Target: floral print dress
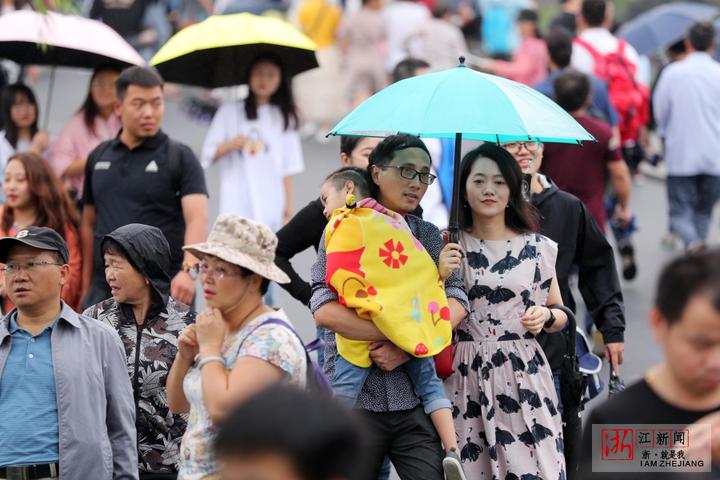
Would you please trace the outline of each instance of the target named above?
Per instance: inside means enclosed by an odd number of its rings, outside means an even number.
[[[226,338],[222,351],[226,369],[232,369],[239,357],[246,356],[255,357],[266,361],[286,372],[288,382],[301,388],[305,388],[307,367],[305,350],[295,333],[291,332],[292,325],[282,310],[262,314],[251,321],[242,328]],[[212,480],[217,479],[218,466],[212,451],[212,444],[218,429],[212,422],[204,405],[200,370],[194,366],[186,374],[183,384],[184,393],[190,407],[187,429],[181,445],[181,461],[178,480]],[[270,318],[279,319],[287,323],[288,327],[274,324],[260,325]]]
[[[469,479],[541,479],[548,480],[565,479],[561,417],[558,408],[558,401],[549,364],[535,337],[519,321],[530,305],[545,305],[553,276],[557,250],[556,244],[544,236],[533,234],[521,234],[509,240],[483,241],[463,232],[461,241],[466,257],[461,269],[471,306],[470,315],[457,327],[452,374],[445,382],[446,391],[453,404],[453,415],[464,468]]]

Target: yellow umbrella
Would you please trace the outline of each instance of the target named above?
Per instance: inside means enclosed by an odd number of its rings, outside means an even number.
[[[248,66],[258,55],[269,54],[278,58],[282,64],[285,74],[291,76],[319,66],[315,55],[316,46],[313,41],[284,20],[245,13],[213,16],[202,22],[182,30],[172,37],[157,53],[149,63],[159,70],[165,80],[178,83],[213,88],[243,84],[247,82]]]

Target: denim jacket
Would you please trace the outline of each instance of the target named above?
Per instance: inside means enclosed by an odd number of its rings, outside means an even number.
[[[97,480],[138,480],[138,464],[136,444],[135,412],[132,389],[127,373],[125,353],[118,334],[110,327],[93,319],[78,314],[62,301],[62,310],[56,326],[52,329],[51,338],[53,366],[57,396],[60,459],[59,464],[60,480],[92,479]],[[0,323],[0,377],[11,348],[11,338],[9,331],[10,312]]]

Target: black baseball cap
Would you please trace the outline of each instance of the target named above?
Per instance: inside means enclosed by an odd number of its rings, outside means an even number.
[[[0,238],[0,263],[5,263],[10,249],[14,245],[21,244],[43,250],[54,251],[60,254],[64,263],[68,262],[69,256],[68,249],[65,240],[55,230],[45,227],[29,226],[19,230],[14,237],[8,237]]]

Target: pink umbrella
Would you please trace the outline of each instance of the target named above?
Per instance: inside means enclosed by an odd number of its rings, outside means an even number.
[[[14,61],[20,64],[43,65],[88,68],[93,69],[100,66],[115,66],[122,68],[132,65],[144,65],[145,61],[136,50],[111,28],[98,21],[77,16],[57,14],[52,12],[40,13],[29,10],[20,10],[0,16],[0,57]],[[55,75],[55,67],[51,71],[50,85],[45,116],[45,125],[48,122]]]
[[[78,16],[64,15],[51,12],[43,14],[28,10],[19,10],[0,17],[0,58],[5,58],[21,64],[36,64],[73,67],[92,68],[103,65],[115,65],[122,67],[133,65],[144,65],[145,61],[135,49],[131,46],[113,29],[98,21]]]

